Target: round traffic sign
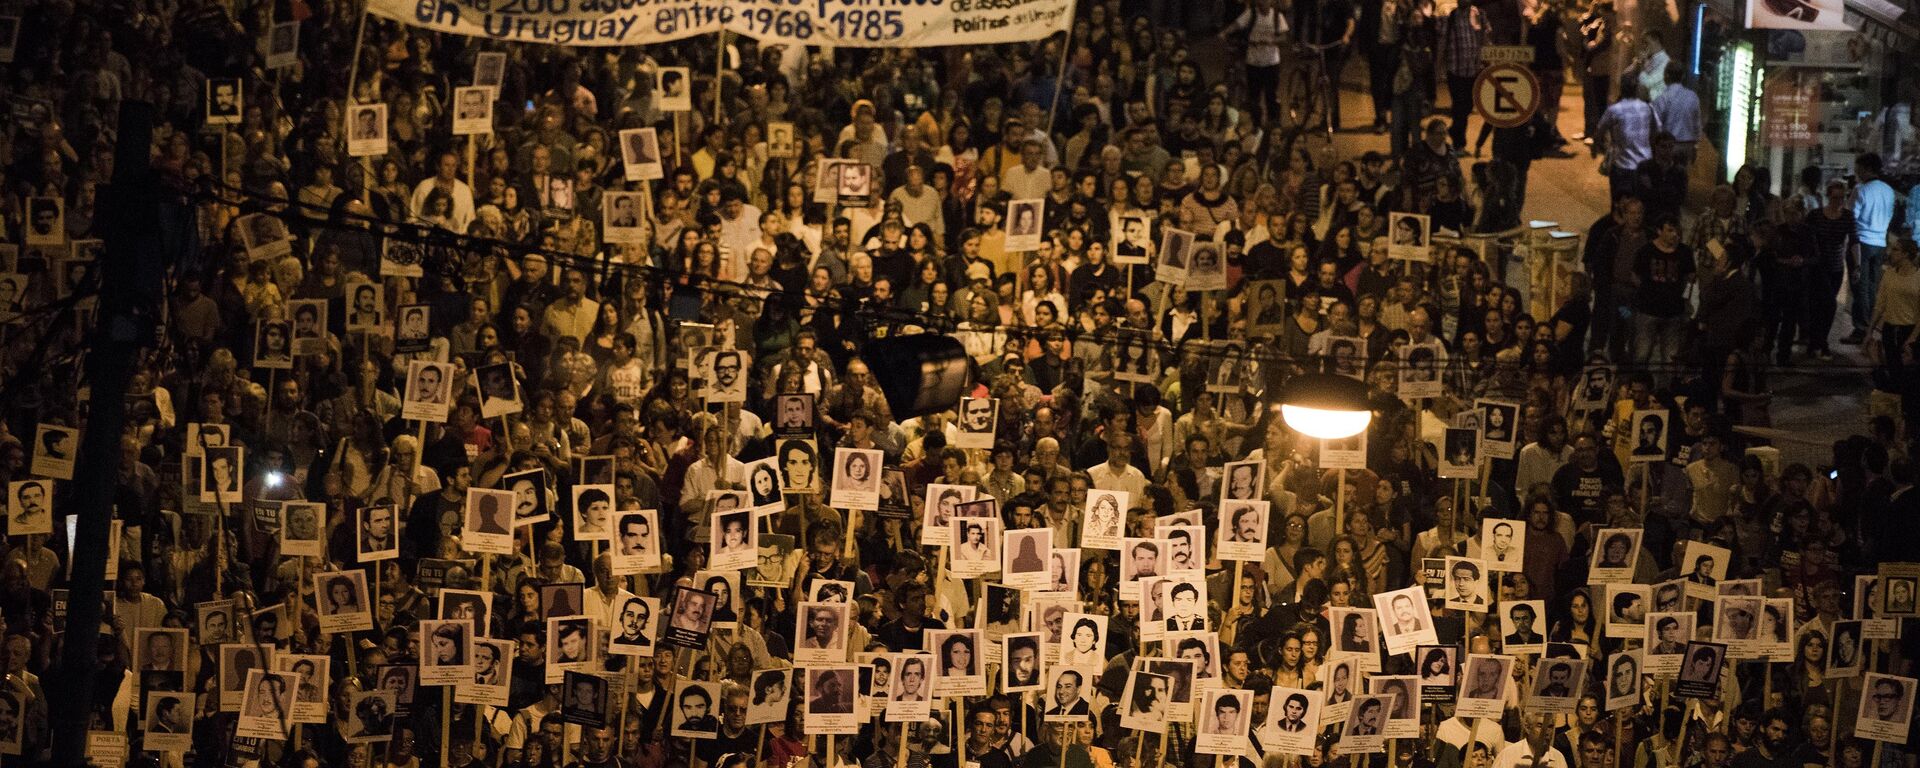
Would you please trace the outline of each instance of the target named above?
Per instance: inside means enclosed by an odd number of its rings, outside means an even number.
[[[1508,63],[1487,65],[1477,77],[1472,88],[1475,111],[1490,125],[1500,128],[1511,128],[1520,126],[1531,120],[1539,108],[1542,95],[1541,87],[1535,75],[1524,66]]]

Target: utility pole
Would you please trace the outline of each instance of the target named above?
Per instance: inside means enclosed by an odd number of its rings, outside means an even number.
[[[59,666],[61,695],[50,696],[54,766],[86,767],[87,733],[93,707],[106,571],[114,492],[121,469],[121,441],[125,423],[127,389],[141,350],[153,339],[163,293],[168,259],[163,248],[162,189],[149,160],[155,114],[152,104],[128,100],[121,104],[112,180],[99,199],[105,245],[96,323],[89,341],[86,375],[91,387],[90,407],[77,461],[71,508],[76,516],[65,640]]]

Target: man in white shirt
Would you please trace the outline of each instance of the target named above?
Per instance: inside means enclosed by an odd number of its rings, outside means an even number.
[[[1523,740],[1509,744],[1497,754],[1493,764],[1494,768],[1572,768],[1571,762],[1551,744],[1555,733],[1549,715],[1532,714],[1525,717],[1525,736]]]
[[[1036,199],[1044,197],[1051,190],[1051,173],[1044,163],[1044,151],[1040,141],[1030,138],[1021,142],[1020,163],[1006,168],[1001,173],[1001,188],[1015,200]]]
[[[144,592],[145,582],[144,567],[129,563],[122,566],[115,584],[113,617],[116,621],[116,627],[124,641],[131,641],[137,629],[161,627],[166,614],[165,605],[159,598]]]
[[[1704,528],[1709,528],[1730,511],[1740,476],[1740,467],[1724,457],[1721,436],[1711,433],[1701,437],[1691,448],[1692,460],[1684,470],[1692,490],[1691,519]]]
[[[679,504],[691,526],[689,530],[695,542],[704,543],[710,535],[707,524],[707,493],[714,490],[741,490],[746,488],[746,476],[745,465],[733,457],[733,430],[726,424],[712,422],[704,428],[702,436],[703,457],[687,467]]]
[[[1087,471],[1092,488],[1103,490],[1128,492],[1131,499],[1144,499],[1148,481],[1143,473],[1129,464],[1133,448],[1130,436],[1123,432],[1108,438],[1108,459],[1105,463],[1094,466]]]
[[[1537,484],[1550,482],[1556,471],[1567,462],[1573,451],[1567,441],[1568,431],[1564,420],[1555,418],[1547,421],[1540,429],[1536,440],[1523,447],[1519,454],[1514,488],[1524,495]]]
[[[925,184],[925,169],[917,164],[908,164],[906,171],[906,181],[902,186],[893,190],[887,200],[900,205],[904,220],[910,224],[926,224],[932,230],[935,241],[944,240],[945,226],[940,195]]]
[[[724,260],[720,266],[723,278],[737,280],[745,278],[746,258],[761,240],[762,234],[759,223],[762,215],[761,210],[745,201],[736,190],[727,192],[720,209],[720,227],[719,244],[723,250],[732,255],[730,260]]]
[[[420,182],[413,191],[409,201],[410,209],[414,217],[424,219],[427,214],[426,201],[432,191],[437,189],[452,197],[451,216],[455,231],[464,233],[475,215],[475,209],[472,190],[470,186],[456,176],[459,163],[458,157],[452,152],[443,152],[437,159],[436,174]]]
[[[587,276],[579,270],[571,269],[566,272],[566,292],[564,297],[548,306],[544,314],[544,327],[555,337],[565,336],[571,337],[583,345],[598,315],[599,303],[586,296]]]

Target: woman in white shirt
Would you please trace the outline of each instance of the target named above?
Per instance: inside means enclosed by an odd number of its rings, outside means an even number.
[[[993,294],[983,291],[974,291],[968,299],[967,319],[957,326],[954,334],[962,343],[969,356],[984,365],[999,355],[1004,350],[1004,332],[999,329],[999,315],[996,305],[998,300]]]
[[[1021,303],[1021,316],[1027,326],[1032,327],[1042,324],[1036,319],[1035,310],[1036,306],[1043,302],[1052,304],[1056,318],[1065,314],[1066,301],[1053,284],[1052,273],[1043,265],[1037,264],[1029,267],[1027,271],[1027,288],[1022,292]]]

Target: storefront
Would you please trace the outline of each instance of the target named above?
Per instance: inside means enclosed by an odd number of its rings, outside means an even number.
[[[1696,70],[1700,75],[1709,136],[1720,149],[1723,179],[1731,179],[1741,166],[1751,164],[1767,167],[1774,193],[1794,192],[1801,169],[1815,165],[1826,179],[1850,173],[1855,156],[1877,151],[1898,174],[1903,167],[1920,171],[1920,154],[1914,147],[1911,108],[1920,89],[1888,74],[1899,71],[1920,34],[1901,4],[1910,0],[1845,0],[1844,11],[1827,17],[1843,22],[1846,29],[1766,29],[1740,26],[1763,23],[1760,19],[1729,15],[1722,1],[1696,5],[1700,16],[1734,20],[1730,32],[1717,41],[1710,32],[1695,35]],[[1695,30],[1712,30],[1714,25],[1696,23]],[[1842,0],[1822,0],[1836,7]]]

